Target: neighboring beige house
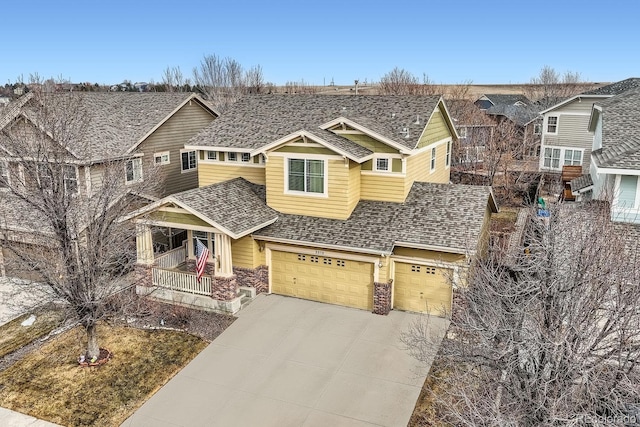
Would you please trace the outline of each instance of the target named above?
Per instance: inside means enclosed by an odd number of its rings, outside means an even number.
[[[239,309],[244,295],[266,292],[358,308],[386,315],[391,309],[450,315],[454,288],[461,285],[463,272],[487,247],[490,215],[497,210],[490,187],[449,184],[453,141],[458,138],[443,98],[436,96],[370,96],[272,95],[245,97],[226,110],[216,121],[186,143],[185,150],[196,156],[200,188],[165,197],[129,215],[138,225],[138,262],[143,284],[138,290],[171,299],[235,312]],[[163,228],[170,234],[185,229],[188,237],[183,246],[162,254],[154,253],[154,229]],[[211,250],[204,275],[199,282],[195,274],[196,238]]]
[[[541,148],[539,167],[540,171],[561,172],[564,165],[582,166],[584,174],[588,172],[590,163],[593,137],[588,128],[593,104],[636,87],[640,87],[640,78],[630,78],[625,80],[574,96],[541,112],[543,118]]]
[[[64,184],[64,191],[83,197],[93,197],[103,183],[106,165],[116,163],[121,169],[121,184],[125,185],[146,180],[144,170],[151,168],[158,172],[153,179],[164,183],[156,187],[154,194],[144,194],[151,199],[198,187],[197,160],[183,149],[186,141],[211,123],[218,116],[198,95],[185,93],[105,93],[83,92],[37,96],[34,92],[29,92],[2,110],[0,117],[0,185],[0,199],[0,228],[8,238],[3,245],[9,245],[11,239],[29,242],[32,235],[45,232],[25,206],[6,189],[13,182],[24,181],[24,162],[41,162],[42,169],[37,178],[40,183],[57,179],[59,173]],[[7,275],[21,275],[20,267],[6,247],[0,254],[0,273]],[[15,151],[18,143],[35,146],[47,140],[48,148],[34,157]],[[46,118],[43,111],[49,112]]]

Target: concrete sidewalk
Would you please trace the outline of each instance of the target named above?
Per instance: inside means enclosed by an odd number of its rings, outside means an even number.
[[[240,313],[235,322],[126,421],[122,426],[279,426],[406,426],[412,413],[429,367],[420,364],[409,356],[399,341],[399,335],[420,315],[394,311],[387,316],[379,316],[365,311],[274,295],[261,295]],[[447,327],[447,320],[432,317],[429,324],[439,343]]]
[[[60,427],[56,424],[52,423],[29,416],[18,412],[12,411],[8,409],[0,407],[0,426],[5,427]]]

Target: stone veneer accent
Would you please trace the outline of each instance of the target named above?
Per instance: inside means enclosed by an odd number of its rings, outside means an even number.
[[[153,287],[152,269],[151,265],[136,264],[134,268],[135,274],[135,278],[137,286]]]
[[[233,267],[234,274],[236,274],[238,283],[239,286],[252,287],[256,289],[256,294],[267,292],[269,287],[268,280],[268,266],[262,265],[254,269],[237,267]]]
[[[207,262],[205,265],[204,274],[206,275],[213,276],[215,271],[215,267],[213,262]],[[192,259],[187,259],[185,263],[187,266],[189,272],[195,273],[196,271],[196,261]]]
[[[390,312],[391,308],[391,282],[386,283],[374,282],[374,295],[373,314],[386,315]]]
[[[229,301],[238,297],[238,282],[236,274],[229,277],[223,277],[215,276],[215,265],[211,262],[207,262],[205,266],[204,274],[210,276],[212,280],[212,293],[211,298],[222,301]],[[186,263],[190,272],[196,272],[196,261],[193,259],[188,259]]]
[[[234,275],[227,277],[222,277],[216,276],[212,277],[212,298],[217,300],[226,301],[232,300],[238,297],[238,291],[239,289],[238,284],[237,277],[234,273]]]

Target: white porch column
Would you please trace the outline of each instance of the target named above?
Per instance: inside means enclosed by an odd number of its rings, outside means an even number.
[[[228,277],[233,276],[232,261],[231,240],[229,236],[221,233],[215,233],[215,246],[216,266],[215,273],[217,276]]]
[[[136,224],[136,237],[137,259],[137,263],[140,264],[150,265],[153,264],[154,260],[153,246],[151,229],[149,225],[145,224]]]

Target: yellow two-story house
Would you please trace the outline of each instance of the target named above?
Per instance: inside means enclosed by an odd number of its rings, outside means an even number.
[[[140,291],[156,290],[159,294],[175,289],[211,298],[213,307],[237,311],[243,294],[266,292],[358,308],[384,314],[393,309],[448,315],[451,311],[453,290],[461,281],[461,273],[478,253],[486,249],[489,217],[496,208],[490,188],[449,184],[452,144],[457,135],[443,99],[438,96],[366,96],[273,95],[244,97],[187,143],[183,152],[197,160],[198,188],[166,197],[128,216],[139,224],[138,261],[142,278]],[[188,238],[161,255],[153,251],[157,236],[171,236],[186,230]],[[196,278],[197,239],[209,247],[209,257],[204,277]]]

